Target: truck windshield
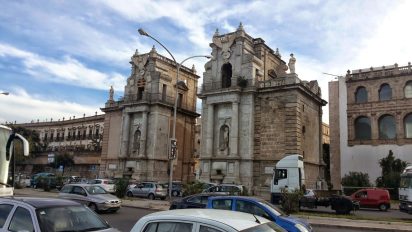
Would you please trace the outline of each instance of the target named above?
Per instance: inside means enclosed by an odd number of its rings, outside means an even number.
[[[402,176],[401,179],[400,184],[400,188],[412,188],[412,176]]]

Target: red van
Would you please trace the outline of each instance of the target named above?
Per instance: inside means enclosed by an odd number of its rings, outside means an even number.
[[[362,189],[357,191],[351,195],[352,200],[358,201],[360,205],[361,208],[377,208],[382,211],[387,211],[390,207],[390,196],[388,190],[376,188],[371,188],[369,189]]]

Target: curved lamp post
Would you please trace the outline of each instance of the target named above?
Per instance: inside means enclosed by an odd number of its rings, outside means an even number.
[[[178,63],[170,51],[159,41],[155,38],[153,37],[141,28],[139,28],[138,31],[140,35],[149,37],[155,41],[165,49],[169,54],[177,65],[176,68],[176,84],[174,108],[173,121],[172,136],[171,140],[176,142],[176,127],[177,115],[178,93],[178,89],[179,75],[180,69],[183,63],[188,60],[193,58],[202,57],[210,59],[213,56],[205,55],[198,55],[189,57],[185,59],[180,63]],[[170,199],[172,194],[173,168],[173,160],[176,159],[169,154],[168,153],[169,161],[169,171],[170,169],[169,178],[169,185],[168,183],[169,188],[168,193]],[[171,148],[171,144],[169,144],[170,148]],[[170,149],[169,149],[170,152],[172,150]],[[177,146],[177,144],[174,145]]]

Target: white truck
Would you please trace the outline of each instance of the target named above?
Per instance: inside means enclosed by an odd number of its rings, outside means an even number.
[[[301,190],[305,182],[304,163],[303,156],[296,154],[290,154],[279,160],[275,167],[272,179],[271,188],[271,203],[275,204],[279,204],[282,197],[282,190],[293,191],[297,189]],[[359,203],[352,201],[349,197],[336,194],[331,194],[331,192],[320,190],[316,190],[316,193],[323,196],[313,195],[306,195],[299,200],[299,207],[315,208],[318,206],[330,207],[329,206],[339,214],[348,214],[353,210],[359,208]]]
[[[275,167],[274,172],[272,179],[271,190],[271,203],[278,203],[281,198],[283,189],[287,189],[288,191],[292,191],[296,189],[300,190],[303,184],[305,184],[304,164],[303,160],[303,156],[296,154],[292,154],[285,157],[278,161]]]
[[[410,214],[412,214],[412,165],[408,166],[407,166],[401,175],[400,185],[399,192],[399,200],[400,202],[399,207],[400,211],[406,212]]]
[[[29,151],[29,143],[24,137],[19,134],[13,132],[11,128],[1,125],[0,126],[0,196],[13,196],[13,187],[7,184],[8,180],[9,172],[9,164],[13,154],[14,153],[14,149],[13,145],[15,140],[20,140],[23,145],[23,155],[28,157]]]

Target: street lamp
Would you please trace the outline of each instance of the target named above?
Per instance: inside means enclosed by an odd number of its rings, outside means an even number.
[[[5,95],[9,95],[9,92],[0,92],[0,94]]]
[[[178,91],[179,75],[180,69],[183,63],[188,60],[193,58],[202,57],[210,59],[213,56],[205,55],[198,55],[189,57],[185,59],[180,63],[177,63],[176,59],[174,57],[168,49],[160,42],[155,38],[150,35],[145,31],[141,28],[139,28],[138,31],[140,35],[145,36],[146,36],[152,39],[162,46],[169,54],[177,65],[176,68],[176,84],[174,109],[173,120],[172,136],[171,141],[170,148],[170,153],[175,152],[176,152],[177,145],[176,138],[176,129],[177,113],[178,95]],[[169,178],[169,185],[168,183],[169,188],[168,191],[169,199],[171,199],[172,192],[173,170],[173,161],[176,157],[176,154],[173,156],[169,154],[168,156],[169,158],[169,171],[170,169]]]

